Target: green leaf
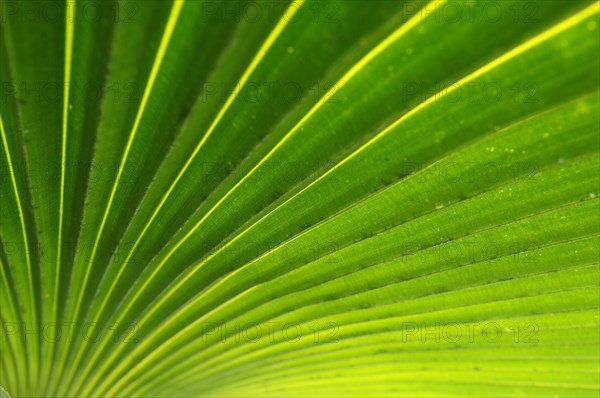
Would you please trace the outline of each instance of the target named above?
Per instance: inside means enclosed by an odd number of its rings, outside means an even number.
[[[188,0],[98,2],[93,0],[22,2],[0,0],[1,154],[1,329],[0,396],[597,396],[600,392],[600,271],[600,202],[599,3],[586,0],[481,2],[378,0],[298,0],[258,1]]]

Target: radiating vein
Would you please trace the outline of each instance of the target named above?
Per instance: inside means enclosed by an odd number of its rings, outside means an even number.
[[[458,81],[449,88],[443,91],[443,95],[446,96],[461,88],[466,84],[513,58],[575,25],[590,16],[598,12],[596,5],[592,5],[513,49],[503,54],[477,70]],[[406,120],[428,106],[439,101],[439,94],[431,97],[409,111],[396,121],[338,163],[290,198],[273,209],[243,231],[225,245],[223,250],[234,243],[272,213],[288,203],[316,184],[325,179],[338,168],[348,162],[378,141],[384,136]],[[197,229],[211,213],[217,207],[258,167],[289,137],[287,135],[259,164],[233,187],[169,252],[158,266],[158,270],[174,253]],[[195,269],[170,288],[170,292],[176,291],[192,277],[205,263],[218,254],[214,252],[193,268]],[[168,299],[171,293],[167,293],[152,307],[157,308]],[[288,134],[292,134],[299,125],[303,123],[304,119]],[[144,320],[152,314],[151,310],[146,316]],[[323,101],[327,99],[325,94]],[[310,116],[311,112],[306,117]]]
[[[257,368],[261,369],[261,373],[256,374],[249,378],[245,378],[241,380],[231,379],[231,378],[223,380],[224,376],[211,378],[211,382],[220,386],[225,385],[229,386],[233,383],[238,384],[249,384],[258,381],[263,382],[268,379],[279,379],[281,371],[285,369],[291,369],[301,367],[303,362],[307,362],[314,363],[315,358],[305,352],[315,347],[307,346],[286,354],[293,354],[293,358],[286,357],[274,359],[277,361],[272,364],[267,364],[268,371],[262,371],[265,370],[264,361],[265,357],[258,359],[262,362],[260,364],[254,360],[249,364],[243,365],[243,367],[237,368],[235,375],[243,375],[243,369],[247,367]],[[322,356],[318,362],[320,366],[322,364],[326,367],[332,365],[328,363],[330,354],[334,354],[346,353],[346,357],[355,357],[356,353],[352,352],[357,350],[354,345],[350,345],[325,353],[315,354]],[[202,373],[198,371],[194,374],[191,370],[183,374],[178,374],[176,379],[171,379],[170,386],[180,381],[193,384],[198,383],[197,379],[191,378],[194,376],[202,377]],[[148,386],[147,384],[132,390],[130,385],[129,390],[124,390],[128,395],[132,393],[141,396],[147,391]],[[540,295],[533,295],[527,296],[528,299],[533,298],[545,298],[549,296],[554,296],[558,293],[557,291]],[[372,330],[372,333],[355,336],[358,338],[362,338],[375,335],[382,332],[377,330]],[[412,357],[419,352],[426,352],[432,348],[412,351],[404,353]],[[589,286],[584,288],[567,289],[563,292],[568,292],[586,290],[592,290]],[[504,321],[521,318],[522,316],[517,317],[503,318],[495,318],[491,321]],[[485,303],[488,304],[497,304],[497,303],[514,301],[516,299],[507,299]],[[517,278],[516,281],[528,280],[532,278],[527,277],[525,278]],[[578,313],[581,311],[568,311],[560,313]],[[379,348],[382,343],[378,342],[372,345]],[[574,268],[574,270],[589,268],[589,266]],[[444,311],[456,309],[456,307],[445,308]],[[364,349],[364,345],[358,345],[358,350]],[[461,347],[461,351],[467,349],[474,349],[472,348]],[[271,373],[273,369],[280,370],[276,373]],[[354,336],[344,341],[348,343]],[[551,330],[561,330],[564,328],[556,328]],[[458,292],[470,289],[462,289],[455,292]],[[441,350],[448,350],[447,346]],[[269,357],[268,360],[273,360],[273,357]],[[589,361],[595,360],[592,356]],[[454,361],[457,359],[449,359],[449,361]],[[391,342],[387,342],[383,344],[391,344]],[[205,379],[201,381],[205,384]],[[518,359],[511,358],[513,361]],[[332,362],[337,361],[334,358]],[[576,359],[581,360],[581,358]]]
[[[163,195],[160,201],[151,215],[126,256],[114,280],[112,280],[108,292],[104,295],[104,299],[95,316],[96,321],[103,312],[106,305],[113,291],[116,287],[132,256],[158,214],[163,207],[178,183],[185,173],[205,143],[212,134],[233,102],[235,101],[239,93],[257,67],[262,61],[269,50],[285,28],[294,15],[300,8],[304,0],[295,0],[278,23],[262,45],[254,57],[235,87],[240,87],[240,90],[234,90],[227,99],[212,122],[208,129],[184,165],[167,190]]]
[[[126,376],[132,374],[137,368],[141,368],[146,363],[150,363],[168,347],[168,342],[175,341],[196,326],[201,325],[205,322],[209,312],[194,321],[163,342],[146,356],[142,360],[138,360],[134,367],[129,368],[126,374],[120,376],[119,380],[113,387],[113,393],[115,388],[123,383],[129,378]],[[475,233],[461,237],[462,240],[467,237],[476,236],[491,231],[511,226],[511,225],[532,219],[541,215],[547,214],[582,203],[578,200],[566,205],[536,213],[514,220],[499,224],[480,230]],[[133,358],[133,354],[137,351],[141,351],[150,340],[148,336],[142,344],[138,345],[129,358]],[[126,366],[131,361],[125,360],[117,368]],[[410,254],[414,255],[424,250],[432,249],[427,247]],[[380,264],[388,263],[393,260],[381,262]],[[442,244],[446,244],[455,241],[451,240]],[[176,353],[170,352],[169,355],[173,355]],[[464,265],[467,266],[472,265],[477,263]],[[370,267],[378,265],[378,264],[370,265]],[[114,375],[118,374],[115,369]],[[592,199],[588,201],[593,201],[598,199]],[[239,296],[237,296],[229,300],[230,301]],[[112,377],[107,377],[108,381]],[[435,245],[431,247],[436,247],[439,245]],[[158,333],[155,330],[153,334]],[[514,253],[509,254],[514,256]]]
[[[492,134],[484,134],[475,141],[466,145],[471,146],[489,139],[491,135],[496,135],[501,133],[522,123],[524,123],[542,115],[556,110],[577,102],[581,99],[579,98],[565,104],[561,104],[555,107],[541,111],[511,123],[499,130],[492,132]],[[209,295],[210,292],[225,284],[252,264],[257,262],[273,254],[274,253],[270,251],[260,255],[227,275],[202,292],[203,296]],[[368,197],[351,204],[333,215],[310,227],[277,246],[274,250],[278,250],[291,243],[305,236],[321,225],[351,208],[364,202]],[[460,149],[448,153],[444,156],[418,172],[415,176],[421,175],[427,171],[433,169],[452,156],[460,152]],[[179,309],[178,313],[185,313],[186,310],[194,305],[199,300],[198,296]],[[397,185],[410,180],[406,178],[376,193],[380,195],[389,190],[393,189]],[[345,249],[363,241],[360,240],[344,247]],[[211,256],[207,256],[206,262],[215,256],[214,252]],[[418,219],[430,213],[426,213],[410,221]],[[256,223],[249,227],[248,230],[258,224],[262,218]],[[236,239],[229,242],[224,248],[233,243]],[[220,304],[221,307],[229,302],[229,300]],[[483,196],[485,192],[475,196]],[[449,206],[463,202],[459,201]],[[313,262],[312,261],[304,265],[305,266]],[[508,185],[514,184],[510,182]],[[264,218],[270,214],[266,214]],[[278,209],[274,209],[273,212]]]
[[[339,90],[358,73],[370,62],[392,44],[421,22],[421,15],[416,15],[380,43],[349,70],[342,78],[335,83],[321,99],[251,170],[242,178],[194,225],[190,231],[173,246],[160,262],[144,286],[158,273],[171,257],[199,228],[210,215],[248,179],[257,170],[268,161],[271,156],[293,136],[308,119]],[[142,290],[139,290],[137,295],[131,300],[129,305],[124,312],[126,312],[136,300]],[[435,3],[442,3],[447,0],[434,0]]]
[[[185,0],[174,0],[169,17],[158,48],[144,91],[140,105],[131,131],[115,177],[104,214],[98,230],[86,268],[82,285],[78,295],[74,312],[73,319],[76,320],[81,307],[82,301],[100,240],[102,236],[116,193],[121,178],[131,149],[147,104],[166,53],[170,41],[178,21]],[[84,350],[78,350],[78,355]]]
[[[580,12],[511,50],[503,54],[492,61],[458,81],[449,88],[443,91],[443,95],[446,96],[461,88],[466,84],[504,63],[573,26],[590,16],[598,12],[597,6],[593,5]],[[384,136],[415,114],[430,105],[439,101],[439,92],[412,109],[360,147],[298,192],[276,207],[248,227],[225,245],[223,251],[256,226],[271,214],[291,201],[316,184],[325,179],[338,168],[348,162],[378,141]],[[215,252],[196,265],[194,270],[179,281],[170,291],[176,291],[200,269],[206,263],[219,253]],[[167,293],[156,306],[158,306],[168,299],[169,295]],[[194,232],[194,227],[186,237]],[[208,214],[196,225],[198,226]],[[228,194],[237,188],[235,186]],[[245,180],[242,179],[236,186]],[[169,259],[168,255],[163,262]],[[172,251],[176,250],[177,246]]]
[[[65,12],[65,40],[64,63],[64,81],[62,125],[61,150],[61,164],[59,210],[58,219],[58,233],[56,262],[54,286],[54,293],[51,312],[52,322],[56,322],[58,318],[58,304],[62,257],[63,224],[64,212],[67,151],[68,127],[68,119],[69,111],[73,47],[76,12],[69,13],[72,6],[75,11],[76,4],[76,0],[71,3],[67,1]],[[55,347],[48,349],[46,365],[46,372],[50,372],[55,352]],[[48,373],[45,374],[44,384],[47,383]],[[40,389],[46,386],[40,385]]]
[[[176,25],[180,12],[185,0],[175,0],[173,4],[167,24],[146,85],[139,109],[126,145],[109,197],[107,207],[104,213],[93,245],[91,254],[86,269],[85,276],[74,313],[74,319],[76,319],[78,314],[86,284],[90,274],[91,266],[95,258],[97,252],[97,248],[113,203],[118,185],[120,180],[130,151],[137,132],[148,101],[162,63],[164,59],[167,48]]]
[[[471,81],[521,54],[578,23],[597,12],[597,7],[591,6],[574,15],[501,55],[482,67],[461,79],[450,88],[444,91],[444,96],[449,94]],[[195,231],[214,210],[246,180],[259,165],[268,159],[303,122],[307,118],[315,111],[315,106],[266,156],[260,163],[242,179],[210,210],[204,216],[166,255],[150,278],[155,275],[171,256]],[[346,163],[361,153],[380,139],[390,131],[422,109],[437,101],[437,96],[434,96],[421,103],[378,134],[339,163],[338,167]],[[387,38],[384,42],[365,57],[342,78],[342,82],[349,80],[358,70],[400,36],[397,30],[393,35]],[[151,308],[140,321],[138,325],[143,325],[156,310],[169,298],[172,293],[167,293],[159,300],[154,302]],[[299,192],[273,210],[274,211],[299,195],[321,180],[327,177],[336,168],[332,168]],[[201,263],[189,274],[176,283],[168,292],[173,292],[177,290],[195,274],[207,260]],[[121,318],[128,311],[144,289],[142,287],[122,313]],[[400,29],[404,33],[408,28],[410,21]],[[112,353],[111,358],[123,349],[121,347]],[[160,326],[164,327],[170,323],[167,321]],[[238,235],[236,239],[248,230],[247,228],[242,234]],[[418,24],[419,18],[413,24]],[[261,221],[268,214],[256,222]],[[327,94],[323,100],[328,99]],[[107,360],[106,366],[111,362]],[[143,285],[147,286],[148,282]]]
[[[61,155],[60,199],[59,206],[58,238],[57,247],[55,283],[55,288],[58,289],[60,277],[62,245],[64,206],[67,148],[68,126],[68,119],[70,96],[70,90],[74,32],[76,12],[73,12],[73,18],[67,17],[65,25],[66,35],[64,60],[65,64],[64,75],[63,116],[62,126]],[[53,319],[57,320],[58,294],[56,290],[54,297],[52,308]],[[72,3],[76,6],[76,0]]]
[[[473,289],[505,283],[509,281],[499,281],[495,282],[464,287],[450,292],[443,293],[446,294],[468,291]],[[493,262],[504,257],[509,257],[515,255],[515,253],[511,253],[493,260],[485,260],[478,262],[466,264],[452,270],[454,270]],[[568,240],[554,243],[540,247],[535,251],[553,247],[559,247],[579,240],[590,239],[587,236],[586,238],[573,240]],[[374,319],[366,319],[355,322],[347,323],[343,324],[343,326],[351,326],[367,324],[371,322],[383,321],[379,318]],[[186,373],[181,374],[179,378],[185,379],[186,374],[192,375],[191,374],[195,373],[204,377],[204,373],[200,372],[198,368],[188,367]],[[432,314],[436,312],[463,308],[467,308],[464,306],[459,306],[457,307],[446,307],[427,312],[422,312],[417,315]],[[274,344],[270,344],[253,350],[253,354],[266,349],[270,349],[277,345],[285,344],[285,340],[279,341]],[[124,383],[127,379],[121,377],[117,384],[113,385],[111,390],[106,393],[109,395],[116,392],[118,387]],[[499,302],[515,300],[519,298],[509,298],[502,300],[495,300],[482,303],[474,304],[471,306],[487,305]],[[531,279],[545,274],[533,274],[513,279],[509,282]],[[409,302],[416,301],[439,295],[439,292],[427,295],[415,297],[410,299]],[[374,290],[386,288],[390,286],[403,284],[404,282],[394,283],[388,285],[382,286],[375,289],[371,289],[359,292],[362,294]],[[437,274],[442,274],[448,270],[418,276],[415,279],[427,278]],[[192,365],[191,361],[199,358],[194,356],[187,358],[184,363],[188,366]],[[228,361],[216,361],[221,356],[217,356],[210,359],[221,364],[227,365]],[[590,268],[591,265],[587,265],[569,269],[564,271],[576,269]],[[318,318],[301,321],[303,324],[313,321]],[[345,311],[334,315],[343,315],[353,311]],[[295,351],[297,352],[312,347],[308,346]],[[303,307],[293,309],[296,311],[303,309]],[[345,299],[345,298],[335,299],[334,301]],[[522,253],[526,251],[519,251],[516,254]],[[527,298],[535,297],[537,296],[527,296]],[[236,338],[233,334],[230,338]],[[267,322],[273,318],[270,319],[262,322]],[[248,359],[249,361],[253,361],[253,359]]]
[[[17,182],[15,176],[15,172],[9,148],[2,116],[0,113],[0,132],[5,153],[7,160],[11,183],[14,192],[20,223],[25,254],[27,273],[27,282],[29,286],[28,299],[30,302],[30,319],[31,325],[37,325],[37,313],[35,297],[35,288],[33,280],[33,275],[29,244],[28,239],[27,228],[25,224],[25,219]],[[39,350],[36,344],[26,344],[31,355],[30,360],[34,363],[29,366],[29,376],[31,385],[35,385],[38,383],[33,378],[34,367],[39,362]]]
[[[0,273],[2,277],[2,286],[6,293],[8,304],[14,317],[12,321],[21,321],[20,311],[17,309],[21,307],[18,302],[18,295],[13,298],[13,294],[9,288],[10,284],[7,275],[7,271],[9,272],[8,266],[2,258],[0,258]],[[10,352],[14,368],[13,370],[14,374],[18,375],[23,370],[20,366],[20,364],[25,364],[27,368],[30,367],[29,361],[25,354],[26,349],[24,344],[19,344],[12,339],[3,336],[3,343],[10,339],[10,344],[13,348]],[[6,307],[2,305],[2,311],[0,311],[0,316],[2,319],[3,324],[4,322],[4,311],[6,311]],[[19,355],[21,363],[16,359],[17,351],[19,351]],[[14,349],[16,345],[19,349]],[[24,343],[22,340],[20,343]],[[20,378],[16,376],[18,380]],[[2,331],[3,335],[4,331]]]
[[[10,176],[11,184],[14,191],[21,229],[26,261],[28,282],[30,287],[29,296],[30,304],[31,302],[32,319],[36,320],[36,306],[34,294],[34,288],[31,262],[27,230],[25,223],[25,218],[21,202],[18,188],[15,176],[15,172],[9,148],[2,116],[0,114],[0,131],[5,154],[7,158],[7,164]]]
[[[200,226],[239,186],[251,176],[253,172],[259,168],[293,135],[297,132],[300,128],[321,106],[327,102],[332,95],[336,93],[339,88],[344,85],[366,66],[371,61],[393,43],[421,22],[421,15],[415,15],[374,48],[348,71],[344,74],[340,80],[333,85],[323,97],[269,152],[263,159],[259,162],[206,213],[202,218],[169,252],[156,268],[138,292],[129,302],[127,307],[121,312],[121,316],[114,322],[119,322],[128,311],[144,289],[158,273],[170,258],[178,249]],[[215,127],[226,111],[226,108],[222,108],[217,117],[213,122],[209,131]],[[94,363],[95,359],[101,352],[108,340],[104,340],[99,349],[95,351],[94,359],[88,362],[90,366]],[[284,12],[284,16],[278,25],[283,25],[276,30],[282,30],[285,26],[284,20],[289,18]],[[300,6],[290,6],[289,14],[297,12]],[[228,102],[233,102],[236,95],[232,95],[228,98]],[[447,0],[434,0],[433,2],[440,3]],[[128,259],[132,256],[133,250],[128,254]],[[173,183],[169,192],[175,187]],[[150,224],[147,224],[144,230],[148,228]],[[251,74],[247,73],[246,80]],[[191,164],[191,157],[187,162]],[[200,150],[200,144],[196,149]],[[181,175],[186,170],[182,170]],[[260,60],[254,60],[258,63]],[[275,40],[276,36],[271,39]],[[166,200],[166,196],[162,198]]]
[[[598,12],[597,5],[592,5],[543,32],[501,55],[485,65],[461,79],[448,89],[444,90],[443,95],[448,95],[466,84],[545,41],[572,27],[592,15]],[[271,211],[272,212],[289,202],[320,181],[324,179],[338,167],[348,162],[378,141],[385,135],[418,112],[439,100],[437,96],[433,96],[415,107],[348,156],[328,171],[290,198]],[[169,293],[163,295],[161,299],[153,303],[151,308],[139,322],[138,325],[143,325],[149,318],[164,302],[168,300],[171,294],[179,289],[211,258],[217,254],[213,253],[213,255],[208,257],[196,266],[194,270],[179,281],[169,289]],[[227,248],[251,228],[270,214],[268,213],[226,245]],[[180,243],[192,234],[195,230],[209,215],[210,210],[183,239]],[[212,210],[216,207],[245,180],[241,179]],[[173,252],[181,245],[175,246],[163,260],[160,265],[165,263]],[[168,321],[161,324],[161,328],[169,324]],[[128,308],[132,305],[133,298]],[[267,155],[265,159],[271,156]],[[276,150],[276,146],[272,151]],[[246,177],[252,173],[251,171]]]

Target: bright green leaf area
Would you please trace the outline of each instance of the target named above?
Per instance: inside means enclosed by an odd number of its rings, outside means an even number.
[[[0,397],[169,396],[382,396],[430,397],[435,396],[600,396],[600,67],[599,2],[588,0],[532,0],[460,2],[448,0],[247,0],[0,1],[0,117],[1,313]]]

